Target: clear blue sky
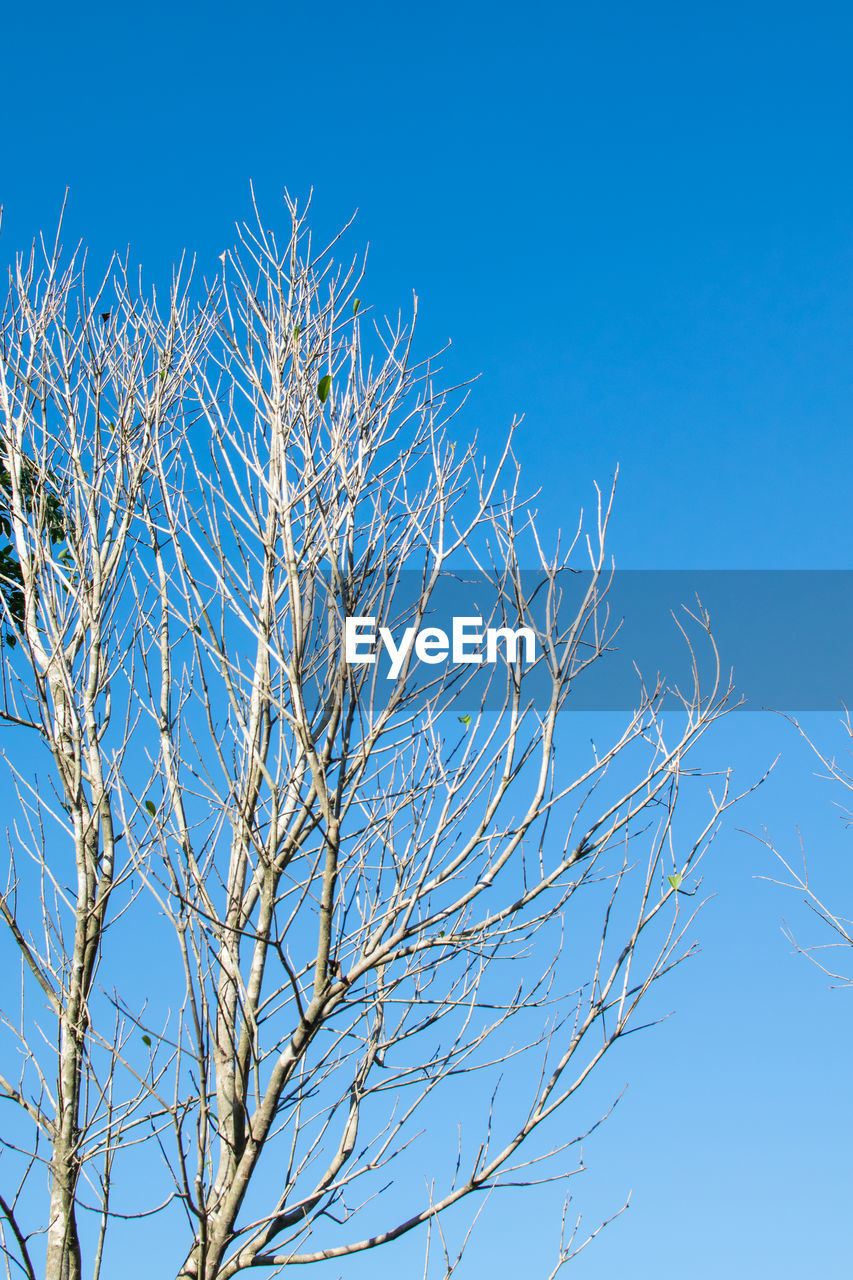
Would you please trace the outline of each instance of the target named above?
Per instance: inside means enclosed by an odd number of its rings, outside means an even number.
[[[66,240],[86,237],[96,261],[125,244],[155,277],[186,247],[211,265],[247,209],[250,178],[271,220],[283,186],[300,195],[312,187],[319,235],[360,211],[351,247],[370,241],[370,300],[394,311],[418,292],[423,353],[452,338],[448,376],[482,374],[466,418],[487,437],[524,412],[519,454],[547,528],[575,527],[577,510],[619,462],[622,473],[610,546],[620,567],[853,568],[849,491],[853,408],[853,9],[843,3],[664,3],[399,3],[241,4],[44,5],[3,14],[2,261],[54,222],[67,184],[71,191]],[[741,716],[719,745],[746,782],[782,748],[782,771],[724,832],[707,874],[716,896],[698,926],[704,952],[664,993],[677,1016],[644,1038],[633,1036],[597,1087],[603,1099],[630,1080],[629,1094],[585,1154],[591,1172],[576,1187],[576,1205],[592,1221],[633,1191],[633,1207],[566,1273],[587,1280],[622,1274],[667,1279],[849,1277],[851,998],[792,955],[778,929],[781,914],[807,925],[794,900],[752,879],[771,868],[735,826],[767,826],[791,850],[800,823],[820,883],[853,902],[849,839],[795,739],[773,717]],[[529,1258],[530,1239],[548,1241],[557,1197],[537,1192],[486,1219],[464,1275],[547,1274],[548,1248]],[[839,743],[830,715],[809,722],[824,743]]]

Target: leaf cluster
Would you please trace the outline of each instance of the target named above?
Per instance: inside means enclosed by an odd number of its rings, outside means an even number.
[[[0,637],[0,643],[13,647],[17,644],[16,631],[23,626],[25,605],[22,571],[12,540],[13,492],[12,476],[5,462],[0,461],[0,534],[6,541],[0,546],[0,586],[7,625]],[[25,513],[28,517],[35,517],[39,528],[47,535],[52,545],[63,544],[66,534],[66,517],[61,500],[56,492],[57,484],[56,476],[50,470],[45,475],[33,459],[24,457],[21,464],[20,491]]]

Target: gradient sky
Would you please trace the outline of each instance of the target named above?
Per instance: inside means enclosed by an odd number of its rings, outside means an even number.
[[[447,378],[480,375],[460,430],[498,439],[515,414],[526,415],[517,450],[546,530],[576,526],[578,509],[621,467],[610,547],[620,568],[853,568],[850,491],[853,394],[853,75],[853,9],[842,3],[565,3],[263,4],[23,5],[3,14],[2,263],[40,231],[52,232],[66,185],[70,190],[65,242],[86,238],[95,265],[126,245],[151,279],[167,279],[170,262],[187,248],[208,272],[249,208],[250,179],[269,222],[281,217],[280,191],[314,195],[314,225],[320,238],[360,211],[347,243],[353,253],[369,241],[369,301],[390,313],[418,294],[422,354],[452,338]],[[728,824],[707,864],[707,885],[716,895],[697,924],[703,955],[673,977],[661,999],[677,1016],[625,1045],[594,1084],[590,1106],[631,1084],[610,1122],[588,1143],[574,1202],[591,1228],[633,1189],[632,1208],[562,1274],[592,1280],[630,1272],[638,1280],[849,1277],[851,998],[795,955],[779,930],[783,913],[806,936],[811,925],[794,897],[754,879],[774,872],[768,855],[735,828],[768,829],[792,853],[800,824],[815,878],[843,913],[853,898],[849,837],[797,736],[777,716],[734,716],[714,749],[746,785],[782,750],[779,772]],[[548,1275],[561,1197],[557,1191],[516,1192],[486,1213],[460,1277]],[[844,746],[832,715],[807,721],[824,748]]]

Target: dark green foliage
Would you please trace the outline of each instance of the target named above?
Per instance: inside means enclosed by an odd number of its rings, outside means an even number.
[[[0,462],[0,535],[7,540],[0,545],[0,592],[5,605],[6,631],[0,635],[0,643],[13,647],[18,641],[13,629],[19,630],[23,624],[25,603],[22,572],[12,541],[11,507],[12,497],[11,475],[4,462]],[[53,546],[65,540],[65,518],[61,501],[54,491],[55,477],[49,472],[46,479],[51,487],[47,487],[36,463],[30,459],[24,458],[21,471],[21,491],[27,516],[36,516],[39,527],[47,533]],[[68,558],[66,552],[60,558]]]

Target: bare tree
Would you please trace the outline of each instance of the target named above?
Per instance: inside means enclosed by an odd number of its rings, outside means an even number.
[[[302,213],[290,203],[291,233],[282,248],[259,220],[243,228],[212,282],[176,270],[165,306],[135,288],[121,260],[90,288],[84,258],[44,249],[16,262],[3,320],[0,376],[6,552],[4,710],[15,805],[9,828],[10,871],[0,907],[7,928],[3,996],[0,1091],[8,1104],[0,1166],[6,1266],[54,1280],[101,1275],[108,1239],[127,1247],[136,1223],[183,1241],[174,1274],[204,1280],[341,1258],[380,1247],[422,1226],[446,1277],[460,1260],[439,1231],[443,1210],[496,1188],[569,1176],[586,1121],[545,1151],[527,1141],[570,1102],[606,1053],[630,1029],[651,986],[688,953],[696,868],[731,800],[726,773],[710,789],[688,755],[729,703],[712,645],[708,688],[698,676],[663,722],[664,685],[638,686],[636,706],[610,744],[583,755],[567,719],[573,685],[608,646],[606,534],[613,495],[599,501],[591,535],[548,553],[538,539],[508,439],[491,461],[447,434],[464,393],[437,390],[435,361],[414,360],[411,323],[374,323],[360,300],[362,266],[336,267],[333,245],[315,255]],[[437,662],[428,638],[402,655],[393,678],[381,661],[348,664],[342,638],[347,617],[423,631],[451,574],[490,588],[490,621],[534,633],[536,662],[506,642],[492,667]],[[427,1124],[448,1126],[453,1150],[422,1191],[405,1179],[418,1165],[417,1133]],[[678,797],[693,786],[711,799],[698,831],[675,830]],[[398,1216],[372,1200],[394,1180],[411,1207]],[[462,1126],[453,1101],[472,1079],[482,1082]],[[566,1228],[552,1275],[586,1243]],[[514,1090],[505,1097],[496,1083],[511,1058]],[[698,614],[690,633],[709,641],[708,618]],[[571,609],[566,585],[587,574]]]

